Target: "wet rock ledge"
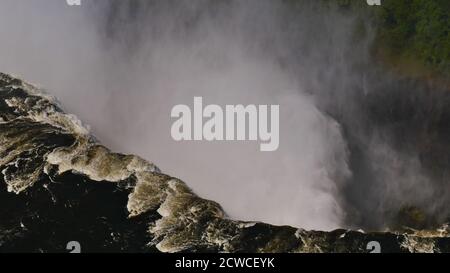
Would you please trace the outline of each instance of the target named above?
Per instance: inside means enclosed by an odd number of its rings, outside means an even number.
[[[68,252],[65,247],[69,241],[79,241],[83,252],[367,252],[367,242],[377,241],[381,244],[382,252],[450,252],[450,229],[446,226],[434,231],[416,231],[402,234],[392,233],[368,233],[346,230],[336,230],[331,232],[309,231],[287,226],[274,226],[266,223],[236,221],[228,218],[218,203],[198,197],[183,181],[163,173],[154,165],[137,156],[118,154],[101,145],[89,132],[75,116],[63,112],[55,99],[43,91],[17,78],[0,73],[0,252]]]

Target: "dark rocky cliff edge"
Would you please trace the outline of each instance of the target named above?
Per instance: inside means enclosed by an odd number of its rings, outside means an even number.
[[[408,233],[366,233],[361,231],[337,230],[330,232],[312,231],[286,226],[277,226],[255,222],[245,222],[228,219],[220,205],[215,202],[203,199],[192,192],[186,183],[161,172],[156,166],[136,156],[113,153],[96,140],[75,116],[64,113],[54,98],[37,88],[19,79],[0,73],[0,252],[68,252],[65,245],[70,241],[79,241],[83,252],[369,252],[366,248],[368,241],[379,241],[383,252],[450,252],[450,229],[446,226],[434,231],[412,231]]]

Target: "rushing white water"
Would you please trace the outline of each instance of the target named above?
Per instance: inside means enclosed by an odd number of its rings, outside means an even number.
[[[336,196],[337,189],[350,175],[346,162],[347,150],[338,124],[315,107],[314,97],[306,94],[303,86],[290,71],[285,70],[277,58],[281,48],[277,45],[266,45],[281,30],[282,8],[274,2],[247,5],[242,3],[220,4],[215,12],[213,5],[202,2],[195,3],[181,2],[171,6],[157,1],[154,6],[141,4],[140,11],[154,8],[153,19],[138,13],[134,22],[138,27],[136,37],[130,34],[122,35],[121,31],[132,30],[125,20],[121,26],[119,19],[110,21],[111,37],[106,37],[102,24],[108,5],[96,17],[95,6],[85,2],[81,7],[68,7],[50,0],[43,4],[2,0],[2,22],[20,14],[22,19],[12,27],[2,23],[1,35],[8,38],[2,45],[2,70],[19,74],[38,82],[54,92],[67,108],[91,125],[94,133],[106,144],[122,152],[137,154],[155,162],[166,172],[183,179],[200,195],[218,201],[232,218],[266,221],[276,224],[287,224],[316,229],[332,229],[340,226],[343,214]],[[170,136],[170,110],[174,104],[188,104],[195,95],[201,95],[209,104],[280,104],[280,148],[275,152],[261,153],[252,142],[174,142]],[[115,6],[118,11],[114,16],[126,18],[127,4]]]

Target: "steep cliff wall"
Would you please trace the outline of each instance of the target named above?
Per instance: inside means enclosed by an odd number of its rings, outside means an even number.
[[[365,233],[361,231],[339,230],[330,232],[312,231],[286,226],[277,226],[255,222],[243,222],[227,218],[220,205],[212,201],[203,199],[191,191],[186,183],[161,172],[155,165],[135,156],[118,154],[101,145],[75,116],[63,112],[55,99],[39,89],[21,80],[5,74],[0,74],[0,189],[0,252],[65,252],[67,241],[79,241],[84,252],[284,252],[366,252],[367,242],[379,241],[383,252],[450,252],[450,240],[449,229],[446,225],[435,231],[411,231],[407,233]]]

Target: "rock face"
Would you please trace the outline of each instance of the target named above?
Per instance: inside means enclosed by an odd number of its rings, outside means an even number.
[[[79,241],[83,252],[368,252],[367,243],[374,240],[380,243],[382,252],[450,252],[450,229],[445,226],[437,231],[416,231],[402,234],[390,233],[368,233],[344,230],[328,232],[311,231],[285,226],[275,226],[263,223],[235,221],[227,218],[220,205],[212,201],[203,199],[192,192],[184,182],[161,172],[155,165],[136,156],[113,153],[95,139],[76,117],[63,112],[54,98],[35,87],[19,79],[0,73],[0,252],[68,252],[65,247],[69,241]]]

